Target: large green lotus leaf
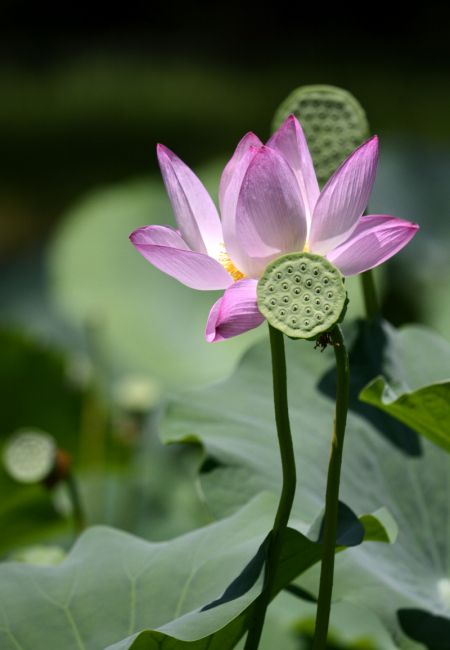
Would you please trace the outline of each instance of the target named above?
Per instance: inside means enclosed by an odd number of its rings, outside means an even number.
[[[335,597],[360,604],[374,610],[394,633],[404,640],[397,621],[396,611],[401,608],[416,608],[450,618],[450,603],[448,597],[448,557],[450,514],[448,488],[450,478],[448,456],[425,440],[420,445],[414,432],[370,406],[357,401],[357,395],[382,362],[383,355],[392,343],[389,336],[394,330],[387,325],[374,325],[372,330],[362,323],[347,333],[352,346],[351,365],[353,376],[349,417],[340,496],[357,514],[385,506],[399,526],[398,542],[392,546],[366,544],[350,550],[338,558]],[[232,512],[252,496],[265,489],[279,491],[281,473],[273,413],[269,345],[262,341],[247,353],[236,373],[228,380],[201,392],[192,391],[177,398],[172,404],[163,427],[165,441],[185,440],[202,442],[208,457],[204,465],[201,482],[209,506],[216,516]],[[288,364],[290,409],[299,480],[291,524],[302,529],[309,525],[323,505],[326,471],[333,417],[333,355],[330,349],[322,353],[310,344],[286,340]],[[317,589],[317,576],[313,569],[300,583],[313,594]]]
[[[360,396],[362,400],[379,408],[412,428],[450,453],[450,382],[435,383],[418,390],[398,393],[392,387],[383,377],[378,377],[361,392]]]
[[[189,289],[150,265],[134,248],[128,239],[130,232],[140,226],[155,223],[174,225],[172,210],[161,179],[153,180],[149,178],[95,193],[84,200],[67,215],[52,244],[49,256],[49,269],[52,294],[64,313],[81,326],[88,320],[95,320],[104,351],[115,367],[123,370],[150,374],[167,385],[198,385],[224,376],[230,372],[244,349],[261,334],[258,330],[233,340],[228,347],[210,345],[204,341],[204,330],[209,310],[220,294]],[[217,188],[222,166],[215,165],[200,175],[208,187]]]
[[[161,179],[148,178],[93,193],[67,214],[55,236],[49,252],[49,272],[51,293],[59,309],[75,323],[83,327],[88,320],[97,322],[98,337],[108,358],[119,372],[149,373],[169,386],[198,385],[222,378],[233,369],[243,350],[263,335],[263,329],[259,328],[229,341],[226,346],[207,344],[204,339],[204,330],[209,310],[221,292],[206,292],[189,289],[150,265],[134,248],[128,240],[130,232],[140,226],[157,223],[174,225],[172,210]],[[222,165],[215,164],[200,170],[199,175],[214,197],[218,187]],[[352,314],[362,314],[361,292],[356,280],[350,279],[348,288],[352,298]]]
[[[202,607],[220,597],[234,576],[238,575],[255,554],[271,526],[274,503],[271,495],[262,496],[230,518],[165,543],[151,543],[114,529],[99,527],[90,529],[81,537],[65,560],[57,568],[5,563],[0,567],[0,647],[5,650],[62,648],[66,650],[83,648],[95,650],[111,645],[118,648],[130,648],[138,632],[149,628],[154,630],[145,634],[152,643],[132,647],[182,647],[167,637],[190,641],[212,634],[240,615],[259,593],[262,578],[256,575],[250,587],[239,597],[200,613]]]
[[[426,328],[415,326],[408,326],[397,332],[391,331],[388,335],[392,341],[386,350],[382,368],[383,376],[376,377],[360,392],[360,399],[388,413],[446,450],[450,452],[450,346],[448,342]]]
[[[187,646],[200,650],[214,648],[231,649],[244,633],[246,620],[245,611],[259,594],[262,584],[267,534],[271,527],[276,506],[276,496],[265,492],[231,517],[168,542],[151,543],[117,530],[104,527],[91,528],[81,537],[65,560],[57,566],[33,566],[5,562],[0,568],[0,647],[5,650],[18,648],[38,650],[51,647],[63,647],[67,650],[110,648],[125,650],[129,648],[182,648]],[[287,529],[280,563],[274,586],[273,597],[300,574],[320,560],[322,547],[295,530]],[[367,528],[366,540],[377,540],[386,533],[381,523]],[[341,533],[344,538],[355,522],[347,522]]]

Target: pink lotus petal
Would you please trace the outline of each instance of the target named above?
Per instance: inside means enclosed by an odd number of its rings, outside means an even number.
[[[304,204],[295,175],[283,156],[273,149],[264,146],[257,149],[249,164],[242,183],[236,208],[235,234],[245,252],[252,261],[252,268],[240,269],[247,275],[256,277],[262,272],[269,261],[284,253],[303,250],[307,232],[307,227]]]
[[[379,265],[400,251],[414,236],[420,227],[416,224],[387,215],[369,215],[361,218],[356,228],[348,240],[327,254],[327,258],[346,276],[355,275]]]
[[[157,147],[157,155],[166,188],[174,211],[178,226],[184,239],[192,250],[203,253],[207,253],[215,257],[219,255],[220,245],[223,240],[221,224],[216,208],[206,189],[198,178],[181,159],[166,147],[160,144]]]
[[[263,145],[258,137],[253,133],[249,132],[241,139],[236,148],[232,157],[223,170],[220,182],[219,199],[222,217],[228,208],[224,205],[225,197],[237,167],[251,147],[257,148]],[[237,196],[240,187],[240,183],[238,183],[238,188],[234,183],[232,189],[236,194],[235,200],[233,202],[235,205],[237,201]],[[242,174],[242,178],[245,171]]]
[[[235,266],[242,272],[250,276],[253,272],[253,264],[243,247],[242,242],[238,236],[236,230],[236,210],[241,186],[249,165],[259,148],[259,145],[246,147],[245,137],[241,144],[241,150],[238,157],[241,158],[235,162],[233,171],[229,178],[225,180],[226,186],[222,189],[221,202],[221,210],[224,241],[226,249]],[[252,140],[249,133],[248,142]]]
[[[144,257],[156,267],[191,288],[201,290],[210,290],[223,289],[229,286],[233,281],[231,277],[217,261],[207,255],[190,250],[186,243],[176,231],[167,227],[154,225],[139,228],[130,235],[130,240],[139,252]]]
[[[295,173],[300,189],[306,211],[306,217],[310,227],[311,216],[320,193],[319,187],[312,161],[304,133],[300,124],[294,115],[290,115],[272,136],[266,145],[273,148],[283,155]]]
[[[213,306],[210,312],[207,323],[205,333],[205,337],[208,342],[215,342],[227,339],[235,336],[257,327],[264,321],[264,316],[258,311],[256,292],[257,280],[245,279],[237,282],[232,285],[227,289],[222,297]]]
[[[378,156],[378,138],[375,136],[355,150],[341,165],[326,184],[320,195],[314,210],[308,248],[315,253],[325,254],[346,240],[355,228],[367,205],[375,178]]]

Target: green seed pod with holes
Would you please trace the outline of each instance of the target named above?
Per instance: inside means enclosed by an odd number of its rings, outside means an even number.
[[[342,275],[331,263],[322,256],[310,253],[303,252],[288,254],[276,259],[268,265],[258,283],[257,290],[258,306],[260,311],[270,324],[292,338],[313,339],[326,332],[343,319],[347,303],[347,296]]]
[[[23,483],[37,483],[47,478],[53,470],[56,460],[56,445],[54,440],[49,434],[39,431],[23,431],[13,434],[6,444],[3,453],[3,462],[5,469],[10,476],[17,481]]]
[[[357,100],[347,91],[337,87],[325,85],[300,86],[290,94],[276,111],[273,123],[273,130],[277,129],[290,114],[294,114],[300,121],[305,134],[312,157],[319,183],[324,184],[339,165],[349,154],[370,136],[369,125],[364,110]]]

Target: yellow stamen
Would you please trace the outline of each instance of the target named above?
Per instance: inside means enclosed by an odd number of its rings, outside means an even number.
[[[305,243],[303,250],[303,252],[307,253],[311,252],[310,251],[309,247],[307,243]]]
[[[244,278],[245,278],[245,274],[238,270],[232,261],[230,257],[223,244],[221,246],[221,250],[218,257],[219,262],[231,276],[235,282]]]

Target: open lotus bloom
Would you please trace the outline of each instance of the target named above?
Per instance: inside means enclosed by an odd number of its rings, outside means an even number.
[[[304,133],[297,119],[290,115],[265,145],[252,133],[245,134],[222,173],[219,194],[221,219],[214,203],[200,180],[175,154],[162,145],[157,145],[157,155],[168,194],[172,204],[179,230],[157,225],[140,227],[131,234],[130,239],[139,252],[156,267],[192,288],[200,290],[224,290],[223,296],[212,306],[206,326],[206,340],[212,342],[230,338],[260,325],[264,319],[257,307],[256,284],[269,262],[285,253],[307,251],[324,256],[346,276],[357,274],[377,266],[394,255],[410,241],[418,229],[418,225],[387,215],[363,216],[375,178],[378,156],[378,140],[376,136],[361,145],[345,160],[320,191]]]

